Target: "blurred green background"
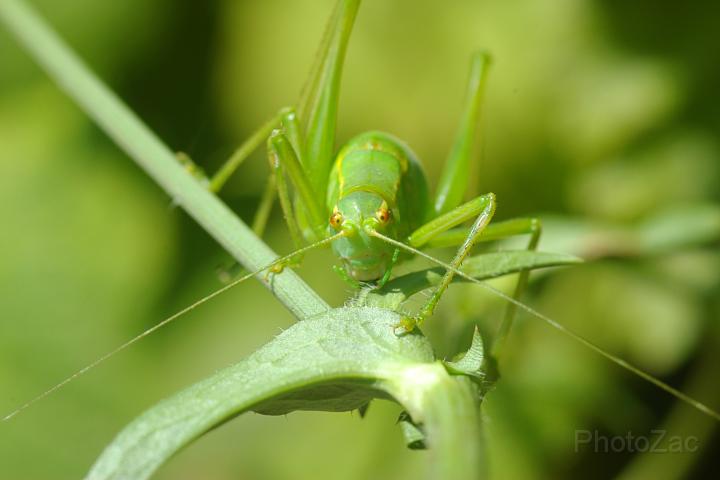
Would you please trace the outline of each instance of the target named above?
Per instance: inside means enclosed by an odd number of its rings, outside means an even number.
[[[404,138],[423,160],[431,179],[437,178],[459,116],[471,51],[489,48],[495,59],[483,116],[483,133],[474,192],[494,191],[499,198],[498,218],[537,214],[547,221],[542,250],[575,253],[594,260],[580,267],[536,274],[526,301],[597,343],[719,409],[720,324],[720,255],[718,248],[720,185],[720,35],[716,2],[547,0],[473,1],[364,0],[347,56],[339,116],[339,142],[365,129],[383,129]],[[47,79],[4,31],[0,30],[0,409],[4,414],[144,329],[218,287],[216,268],[229,258],[195,225]],[[255,127],[298,96],[333,0],[175,2],[168,0],[130,0],[115,2],[37,0],[32,2],[89,64],[173,148],[187,153],[212,172]],[[501,365],[503,378],[485,402],[489,471],[494,478],[703,478],[719,466],[716,422],[690,409],[534,319],[521,316]],[[0,477],[16,479],[79,478],[122,426],[160,399],[253,351],[294,321],[260,285],[248,283],[208,303],[0,426]],[[302,478],[407,479],[423,475],[427,455],[406,450],[395,422],[398,407],[376,401],[363,421],[357,414],[297,413],[281,418],[246,415],[199,440],[164,467],[157,478],[254,479]],[[489,331],[501,319],[502,302],[471,286],[453,287],[427,328],[441,355],[451,355],[467,343],[473,321]],[[575,446],[576,431],[589,430],[605,436],[652,435],[654,429],[699,440],[697,452],[674,454],[599,453]],[[252,217],[267,171],[262,153],[257,153],[222,195],[246,220]],[[332,304],[341,305],[351,292],[332,272],[329,252],[311,253],[299,271]],[[271,246],[285,253],[292,247],[278,210],[266,235]],[[511,289],[513,279],[500,279],[495,286]]]

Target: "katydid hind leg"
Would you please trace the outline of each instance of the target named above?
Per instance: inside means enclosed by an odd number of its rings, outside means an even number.
[[[436,214],[446,213],[460,205],[467,190],[470,174],[470,163],[477,134],[481,106],[490,64],[490,56],[485,52],[480,51],[473,54],[471,62],[471,68],[464,107],[457,133],[444,167],[438,184],[435,197],[434,210]]]
[[[285,205],[290,203],[290,195],[287,190],[287,184],[283,184],[284,191],[278,192],[277,177],[282,175],[282,170],[274,169],[268,177],[260,202],[255,212],[251,226],[252,230],[258,237],[262,237],[265,231],[274,202],[276,193],[281,199],[281,203]],[[302,152],[303,144],[301,130],[294,107],[287,107],[280,110],[276,118],[257,131],[264,134],[266,125],[280,126],[290,142],[295,152]],[[217,270],[222,283],[227,283],[237,276],[242,275],[245,271],[238,262],[234,261],[229,264]],[[300,238],[299,227],[289,226],[295,247],[299,249],[302,244]],[[266,136],[270,136],[273,131],[269,131]]]
[[[509,302],[506,307],[505,315],[496,335],[493,342],[492,349],[492,353],[495,357],[499,356],[505,341],[511,329],[518,307],[517,303]],[[536,251],[542,231],[541,223],[539,219],[531,218],[528,223],[526,231],[530,236],[527,246],[527,250],[532,251]],[[526,288],[529,278],[530,270],[526,269],[519,272],[514,292],[512,298],[518,303]]]
[[[360,0],[338,0],[321,43],[318,55],[298,104],[298,115],[301,124],[305,129],[303,160],[313,189],[320,198],[324,198],[333,157],[337,112],[341,75],[348,42],[360,2]]]

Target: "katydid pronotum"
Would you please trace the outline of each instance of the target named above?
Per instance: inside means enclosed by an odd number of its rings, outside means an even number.
[[[493,240],[516,235],[529,235],[528,250],[537,248],[541,226],[536,218],[519,219],[490,224],[496,208],[494,194],[485,194],[464,203],[481,104],[490,61],[486,53],[473,54],[467,96],[458,132],[432,200],[428,192],[427,182],[419,162],[407,146],[391,135],[379,132],[368,132],[356,136],[335,154],[335,132],[341,73],[347,45],[360,0],[339,0],[321,44],[318,57],[301,98],[295,107],[284,108],[250,137],[212,178],[207,179],[196,169],[197,177],[216,193],[249,155],[267,139],[268,156],[272,172],[253,224],[256,233],[263,234],[276,192],[296,248],[293,252],[256,271],[243,276],[122,345],[8,415],[6,420],[100,363],[200,304],[265,270],[270,274],[297,262],[305,251],[329,244],[342,263],[337,272],[350,283],[373,282],[380,287],[389,280],[394,265],[411,255],[420,255],[445,268],[444,275],[418,313],[406,316],[396,328],[398,334],[412,330],[432,314],[441,297],[456,275],[477,284],[509,301],[507,312],[495,342],[499,344],[507,334],[517,309],[522,309],[713,418],[720,420],[720,414],[701,403],[607,352],[519,301],[528,279],[528,270],[520,272],[514,294],[510,297],[462,272],[462,263],[478,241]],[[451,263],[441,262],[418,248],[438,245],[459,247]],[[189,168],[195,168],[191,161],[184,159]],[[461,226],[472,220],[470,227]]]

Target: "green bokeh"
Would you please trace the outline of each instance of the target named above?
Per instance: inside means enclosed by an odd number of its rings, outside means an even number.
[[[713,21],[719,10],[711,1],[681,8],[669,2],[516,1],[451,2],[366,0],[361,8],[347,57],[339,116],[339,142],[365,129],[384,129],[405,139],[423,160],[431,179],[437,179],[459,116],[470,53],[481,46],[494,55],[473,191],[498,194],[498,218],[538,214],[549,217],[543,249],[581,253],[598,259],[584,266],[537,275],[526,301],[603,346],[719,408],[720,387],[712,372],[717,364],[720,260],[716,231],[693,239],[682,234],[696,230],[681,221],[710,208],[699,227],[710,225],[720,197],[720,111],[716,87],[720,82],[720,39]],[[0,338],[0,411],[7,412],[156,322],[219,286],[214,270],[228,259],[208,236],[191,222],[39,71],[4,31],[0,31]],[[157,0],[114,2],[33,2],[62,35],[164,140],[212,171],[251,130],[297,97],[333,1],[328,0],[176,2]],[[502,365],[503,378],[486,403],[490,473],[496,478],[572,478],[583,472],[603,479],[624,472],[629,478],[702,476],[717,465],[712,419],[677,406],[668,395],[632,377],[532,318],[519,319]],[[120,428],[157,400],[250,353],[293,321],[260,285],[246,284],[200,308],[0,426],[0,477],[14,479],[79,478]],[[424,473],[424,454],[404,449],[393,404],[377,402],[362,422],[357,415],[300,413],[278,418],[247,415],[204,437],[165,466],[158,478],[379,478],[416,478]],[[500,320],[502,302],[464,284],[452,288],[427,330],[441,354],[452,354],[468,342],[473,321],[490,330]],[[701,437],[699,453],[670,456],[575,452],[575,431],[593,428],[608,435],[643,434],[666,425],[670,432]],[[255,208],[268,169],[258,153],[222,194],[246,220]],[[334,305],[341,305],[350,291],[331,271],[328,252],[313,252],[298,271]],[[682,206],[684,214],[646,231],[637,251],[627,252],[629,236],[654,216]],[[275,212],[266,238],[280,252],[292,247],[279,212]],[[500,279],[495,285],[511,290],[511,280]]]

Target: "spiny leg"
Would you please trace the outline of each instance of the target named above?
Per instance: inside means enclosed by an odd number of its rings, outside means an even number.
[[[465,178],[469,178],[469,166],[479,118],[480,106],[485,88],[490,58],[485,52],[476,52],[472,57],[466,102],[457,136],[445,166],[438,185],[435,202],[435,211],[439,214],[449,211],[460,202],[467,188]],[[482,241],[525,233],[531,235],[527,250],[536,250],[541,230],[539,221],[535,219],[522,219],[489,226],[478,239]],[[470,230],[464,229],[445,230],[428,243],[432,246],[456,245],[463,240],[462,247],[468,244],[468,240],[473,233],[475,225]],[[497,354],[511,327],[517,308],[515,304],[509,303],[492,351]],[[513,299],[517,300],[522,294],[528,281],[529,271],[524,269],[519,275]]]
[[[276,187],[275,176],[271,174],[268,178],[259,204],[255,212],[251,226],[251,228],[258,237],[263,237],[271,211],[273,206],[276,193]],[[245,271],[239,263],[234,259],[225,265],[218,268],[217,272],[221,282],[228,283],[238,276],[243,274]]]
[[[298,104],[298,115],[301,123],[305,129],[305,150],[300,153],[313,189],[320,198],[324,199],[335,146],[335,133],[341,74],[347,46],[354,21],[361,0],[339,0],[333,12],[324,35],[313,67]]]
[[[532,251],[536,250],[542,231],[540,219],[534,218],[518,218],[495,223],[487,226],[478,239],[479,242],[492,241],[519,235],[531,235],[526,249]],[[435,248],[459,245],[470,233],[469,228],[453,228],[437,235],[427,242],[428,247]],[[509,302],[507,306],[504,318],[500,326],[492,347],[492,353],[497,357],[512,326],[513,321],[517,311],[517,304]],[[518,275],[518,279],[512,298],[519,301],[527,285],[530,272],[529,270],[522,270]]]
[[[290,149],[296,151],[302,151],[302,138],[300,129],[294,109],[290,107],[285,107],[279,111],[277,115],[254,133],[221,168],[209,183],[209,188],[216,192],[220,190],[230,176],[258,146],[260,142],[268,138],[268,153],[272,171],[268,180],[259,205],[252,222],[252,229],[259,236],[263,235],[274,201],[276,190],[291,233],[295,249],[300,248],[303,244],[301,232],[293,218],[289,191],[283,171],[283,167],[280,161],[273,161],[274,156],[269,143],[269,138],[279,125],[291,144]],[[227,281],[239,271],[239,265],[235,262],[221,271],[221,278]],[[279,273],[284,267],[280,266],[271,270],[272,273]]]
[[[288,118],[295,116],[291,108],[285,107],[251,134],[235,151],[212,177],[208,179],[203,170],[183,151],[176,154],[178,161],[196,178],[200,181],[213,193],[218,193],[232,175],[255,150],[269,137],[271,132],[280,125]],[[267,182],[252,224],[252,230],[261,237],[265,230],[275,194],[275,182],[271,177]],[[291,127],[287,129],[292,133],[291,138],[296,145],[300,143],[298,129]]]
[[[284,107],[274,117],[263,125],[247,139],[209,181],[209,189],[215,193],[218,193],[230,177],[253,151],[258,148],[261,143],[267,139],[275,128],[280,125],[287,131],[293,145],[297,149],[302,145],[298,126],[295,120],[295,111],[290,107]],[[273,204],[277,186],[274,176],[270,175],[266,183],[260,202],[253,218],[252,229],[260,238],[264,233]]]
[[[347,273],[346,269],[338,265],[333,265],[332,269],[340,278],[348,284],[354,289],[358,289],[363,285],[357,280],[356,280]]]
[[[393,253],[390,263],[383,276],[377,284],[376,289],[382,289],[389,280],[394,267],[397,263],[399,259],[400,253],[400,249],[396,248]]]
[[[273,198],[268,189],[277,188],[282,208],[296,247],[302,243],[302,232],[296,220],[297,209],[293,210],[285,173],[291,178],[297,194],[294,202],[301,204],[300,214],[308,213],[314,238],[322,238],[318,231],[324,222],[318,222],[315,208],[308,203],[308,198],[324,199],[327,179],[331,164],[334,144],[337,107],[342,67],[349,38],[360,1],[356,0],[339,0],[332,14],[308,79],[298,102],[298,112],[304,129],[300,129],[300,122],[291,109],[285,109],[267,123],[237,150],[231,158],[218,172],[210,182],[213,191],[217,191],[250,153],[281,123],[283,132],[294,150],[295,158],[299,157],[299,162],[283,166],[279,150],[273,153],[268,150],[271,166],[279,165],[273,169],[274,185],[269,183],[253,223],[260,233],[264,228]],[[296,181],[298,170],[308,181]],[[312,186],[310,196],[304,189],[305,184]]]
[[[283,135],[275,130],[268,140],[268,159],[271,170],[271,175],[274,177],[279,201],[285,221],[288,227],[295,250],[303,244],[303,238],[301,230],[296,219],[285,172],[285,168],[283,163],[280,159],[285,152],[276,146],[272,136],[279,135]],[[292,149],[287,139],[283,136],[285,142],[288,142],[289,149]]]
[[[327,177],[331,166],[334,144],[338,97],[343,63],[350,35],[359,6],[360,0],[338,0],[329,21],[321,42],[317,56],[297,104],[298,115],[290,108],[283,109],[248,139],[210,181],[211,190],[217,191],[251,152],[281,124],[283,136],[292,144],[292,152],[283,151],[282,139],[276,135],[278,144],[275,152],[268,151],[273,172],[277,174],[275,182],[279,193],[284,187],[285,204],[283,208],[287,220],[294,221],[287,185],[279,177],[287,173],[294,185],[301,208],[307,213],[313,229],[318,230],[325,220],[318,221],[317,212],[323,210],[312,205],[316,198],[324,199]],[[273,168],[285,162],[284,168]]]
[[[271,169],[276,175],[276,180],[279,194],[282,189],[285,199],[283,210],[289,222],[295,223],[290,228],[302,233],[296,215],[299,213],[305,216],[312,232],[306,232],[320,238],[325,236],[325,228],[327,221],[323,207],[322,200],[317,197],[304,166],[299,159],[296,151],[284,130],[273,130],[268,141],[268,152]],[[285,179],[289,179],[295,191],[295,209],[290,201],[290,196]]]
[[[473,151],[480,114],[480,108],[487,79],[490,63],[490,56],[485,52],[475,52],[471,60],[471,66],[464,108],[457,134],[439,181],[435,197],[434,210],[437,215],[447,213],[460,204],[467,190],[470,168],[470,161]]]
[[[450,264],[454,270],[448,269],[428,300],[416,316],[404,319],[401,326],[406,330],[410,331],[432,314],[441,297],[451,282],[455,274],[485,228],[491,220],[494,214],[496,205],[494,194],[490,193],[476,198],[446,213],[427,223],[415,231],[408,239],[408,243],[413,247],[417,248],[425,244],[436,235],[449,229],[473,217],[477,216],[466,237]]]
[[[244,162],[266,139],[274,128],[281,124],[282,119],[286,117],[291,110],[287,108],[283,108],[274,116],[255,131],[243,142],[220,168],[211,179],[207,178],[202,170],[185,154],[179,153],[178,158],[185,168],[200,180],[214,193],[218,193],[232,175]],[[253,218],[252,231],[261,238],[264,233],[274,200],[276,185],[271,175],[267,181],[260,203]],[[235,260],[226,265],[218,268],[218,275],[225,284],[238,275],[242,274],[243,270]]]
[[[285,132],[299,132],[294,113],[290,112],[292,116],[285,119],[291,128],[276,129],[271,134],[267,141],[268,158],[273,175],[274,175],[281,207],[296,249],[302,245],[304,237],[310,234],[317,240],[325,236],[322,227],[325,223],[322,206],[315,196],[306,173],[299,159],[295,148]],[[310,224],[312,231],[304,234],[298,221],[298,215],[301,211]],[[292,203],[288,181],[289,180],[295,190],[295,203]],[[272,273],[278,273],[285,266],[279,265]],[[296,264],[300,262],[301,258],[295,257],[291,263]]]

